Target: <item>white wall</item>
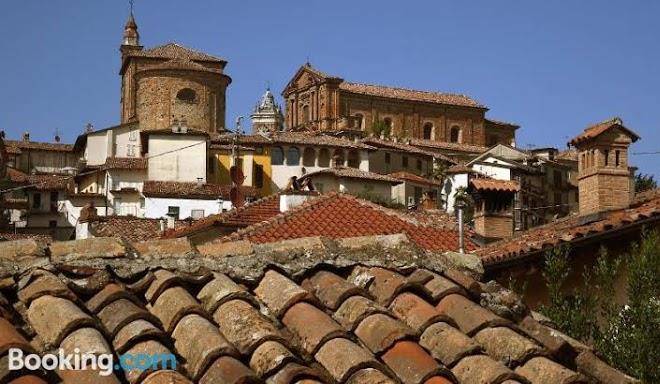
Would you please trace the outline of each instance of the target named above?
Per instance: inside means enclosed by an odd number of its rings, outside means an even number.
[[[206,140],[205,136],[198,136],[179,134],[150,134],[149,139],[148,148],[149,152],[148,169],[148,180],[169,181],[196,182],[199,178],[206,183],[206,166],[207,162],[206,145]]]
[[[87,135],[87,144],[84,153],[84,157],[87,161],[87,165],[99,165],[104,163],[108,157],[141,157],[141,142],[139,132],[139,128],[135,125],[130,126],[118,127],[98,132],[92,132]]]
[[[163,198],[145,197],[145,217],[150,218],[161,218],[167,216],[169,206],[175,206],[179,207],[179,219],[184,219],[192,216],[192,209],[204,209],[204,216],[208,216],[212,214],[216,214],[222,211],[222,206],[226,207],[222,199],[210,200],[192,199],[170,198]]]
[[[511,180],[511,170],[508,165],[500,160],[488,157],[483,162],[489,164],[478,163],[480,164],[475,164],[471,167],[477,171],[487,175],[495,179],[502,180]]]
[[[441,192],[443,200],[445,203],[445,210],[449,213],[453,213],[454,209],[455,199],[457,190],[462,187],[465,188],[468,186],[468,176],[467,172],[462,174],[458,174],[448,175],[445,181],[444,185]]]
[[[87,161],[87,165],[100,165],[105,163],[107,157],[109,157],[108,148],[108,137],[107,132],[101,132],[97,133],[92,133],[88,134],[87,138],[87,142],[84,154],[84,157]]]

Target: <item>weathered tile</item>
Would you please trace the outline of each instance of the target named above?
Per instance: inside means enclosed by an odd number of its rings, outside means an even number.
[[[397,341],[409,336],[413,333],[407,326],[387,315],[383,314],[373,314],[362,321],[355,330],[355,333],[360,339],[373,353],[378,354],[384,351]]]
[[[362,294],[362,289],[347,281],[334,273],[325,271],[319,271],[310,278],[306,279],[303,283],[303,287],[310,291],[327,307],[335,311],[343,301],[350,296]]]
[[[167,289],[158,297],[150,310],[161,322],[165,330],[170,334],[181,318],[188,314],[196,313],[205,316],[206,314],[196,300],[182,287],[175,286]]]
[[[221,305],[216,311],[213,317],[219,326],[220,330],[227,339],[243,354],[249,354],[262,342],[266,340],[277,340],[284,343],[284,340],[276,327],[255,308],[246,302],[241,300],[231,300]]]
[[[69,300],[51,296],[41,296],[32,302],[27,312],[28,320],[43,341],[48,344],[54,346],[58,345],[65,336],[74,330],[86,326],[93,326],[94,322],[92,318],[85,313],[73,303]]]
[[[142,319],[137,319],[127,324],[118,330],[112,342],[114,348],[118,353],[122,353],[133,345],[138,341],[142,341],[148,339],[154,339],[159,340],[164,338],[164,332],[149,321]]]
[[[436,308],[440,313],[446,315],[454,321],[464,333],[471,335],[483,328],[487,326],[506,325],[510,322],[498,316],[478,305],[461,295],[457,294],[451,294],[442,299],[438,304]]]
[[[452,366],[459,360],[465,356],[477,353],[481,350],[480,346],[472,339],[448,324],[441,322],[430,325],[421,336],[419,344],[429,351],[432,356],[447,366]]]
[[[401,319],[416,332],[420,333],[431,324],[446,318],[440,314],[433,306],[418,296],[412,293],[405,292],[398,295],[389,307],[397,317]]]
[[[579,383],[586,383],[585,378],[581,375],[563,366],[544,357],[534,357],[514,371],[524,377],[533,383],[556,383],[560,384]]]
[[[351,375],[361,369],[369,367],[377,368],[378,364],[368,352],[354,343],[344,338],[335,338],[325,343],[315,355],[316,360],[339,382],[343,382]]]
[[[291,307],[284,315],[282,319],[283,324],[298,337],[304,350],[311,354],[315,352],[322,343],[330,338],[342,336],[345,332],[331,317],[319,309],[310,304],[304,302],[300,302]]]
[[[352,296],[345,300],[337,310],[333,316],[345,329],[352,330],[365,318],[370,315],[376,313],[387,313],[387,310],[383,307],[364,297],[360,296]]]
[[[285,311],[298,302],[311,299],[312,295],[289,279],[276,271],[270,270],[267,271],[254,291],[257,297],[262,300],[271,311],[279,318]]]
[[[458,362],[452,369],[452,372],[461,383],[498,383],[508,379],[518,380],[520,377],[501,363],[494,360],[487,356],[481,355],[466,356]]]
[[[399,341],[390,349],[382,355],[382,359],[396,374],[401,381],[405,384],[418,384],[434,375],[441,372],[441,367],[429,354],[416,343],[409,341]]]
[[[288,363],[296,360],[296,357],[285,346],[278,342],[274,341],[265,341],[254,350],[249,363],[250,367],[256,372],[258,376],[263,377],[268,376]]]
[[[238,360],[230,356],[224,356],[217,359],[208,369],[204,375],[199,381],[199,384],[213,384],[217,383],[236,384],[246,384],[259,383],[258,379],[250,369]]]
[[[508,328],[501,327],[489,328],[482,329],[473,337],[486,351],[492,358],[501,362],[508,366],[515,366],[527,360],[533,356],[541,355],[543,352],[542,348],[534,342]]]

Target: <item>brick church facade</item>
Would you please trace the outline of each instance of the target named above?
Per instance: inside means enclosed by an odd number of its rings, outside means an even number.
[[[490,146],[498,143],[513,144],[517,125],[487,119],[485,115],[487,108],[468,96],[462,95],[414,90],[348,82],[341,78],[323,73],[307,63],[300,68],[287,85],[282,94],[285,101],[285,124],[290,130],[337,131],[350,130],[372,133],[372,128],[376,122],[387,127],[391,135],[398,137],[484,146]]]

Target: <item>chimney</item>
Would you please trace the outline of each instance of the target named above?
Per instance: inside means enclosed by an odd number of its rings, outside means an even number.
[[[165,232],[167,226],[166,224],[166,220],[162,219],[160,219],[159,222],[159,229],[161,233]]]
[[[513,203],[515,195],[519,190],[519,185],[516,181],[478,178],[470,181],[470,187],[471,196],[474,202],[474,212],[473,216],[475,233],[479,236],[484,243],[487,243],[502,239],[512,237],[514,228],[513,223]]]
[[[308,200],[319,195],[314,192],[290,191],[285,191],[280,193],[280,212],[285,212],[302,204]]]
[[[631,185],[632,174],[628,162],[628,149],[631,143],[637,141],[640,137],[632,131],[624,126],[621,118],[613,118],[590,127],[568,143],[578,150],[578,175],[579,215],[585,215],[629,207],[633,193]]]
[[[28,133],[27,131],[23,133],[23,141],[28,142],[30,141],[30,136],[29,131]]]
[[[169,216],[169,214],[166,218],[167,228],[168,230],[172,230],[175,229],[175,220],[174,216]]]
[[[196,185],[197,188],[202,188],[204,184],[204,179],[202,178],[197,178]]]

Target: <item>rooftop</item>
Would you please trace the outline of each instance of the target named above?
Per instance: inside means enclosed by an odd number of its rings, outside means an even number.
[[[307,178],[319,175],[331,175],[340,178],[348,178],[355,179],[390,183],[394,184],[398,184],[401,182],[395,178],[385,175],[361,170],[356,168],[343,166],[334,166],[334,167],[322,169],[317,171],[311,172],[306,174],[299,179]]]
[[[622,233],[625,229],[660,221],[660,190],[654,190],[636,196],[630,208],[610,211],[595,215],[583,216],[569,216],[548,224],[531,229],[517,234],[513,237],[490,244],[484,248],[479,249],[477,253],[482,259],[486,268],[499,268],[537,257],[547,250],[562,244],[574,244],[614,232]]]
[[[161,219],[140,218],[132,216],[99,216],[90,221],[90,232],[97,237],[112,237],[121,239],[127,241],[144,241],[158,238],[162,235],[161,226]],[[190,225],[190,221],[184,220],[177,220],[174,227],[183,228]]]
[[[135,57],[159,58],[166,59],[178,59],[208,62],[227,63],[224,59],[201,52],[184,46],[174,42],[169,43],[144,50],[133,50],[129,52],[128,56]]]
[[[441,186],[441,182],[437,180],[433,180],[408,172],[402,171],[400,172],[390,173],[389,176],[398,180],[407,181],[419,184],[427,185],[428,186],[437,187]]]
[[[265,243],[307,237],[320,236],[338,239],[359,236],[389,235],[403,233],[407,235],[411,241],[423,249],[434,251],[452,251],[458,249],[458,232],[452,227],[453,221],[445,228],[438,225],[425,225],[408,215],[347,194],[329,193],[312,199],[290,210],[272,217],[267,220],[239,230],[227,236],[223,241],[236,240],[247,240],[257,243]],[[474,250],[476,246],[466,238],[466,250]]]
[[[121,383],[353,383],[412,383],[441,384],[445,383],[562,382],[632,383],[637,382],[605,364],[586,346],[549,327],[544,319],[528,309],[516,295],[494,282],[480,283],[472,270],[454,263],[449,255],[421,253],[403,235],[332,240],[316,238],[261,245],[242,242],[197,250],[184,239],[150,241],[127,244],[111,237],[50,244],[48,248],[30,240],[0,243],[0,352],[12,347],[40,355],[60,346],[66,354],[74,351],[119,354],[175,354],[178,370],[157,369],[116,371],[105,377],[92,370],[63,370],[44,377],[40,371],[14,371],[11,378],[22,382]]]
[[[372,146],[377,147],[382,147],[405,153],[409,153],[432,157],[436,159],[441,159],[452,164],[456,162],[452,159],[439,153],[422,149],[412,145],[406,142],[402,142],[377,138],[373,137],[369,137],[362,140],[362,143]]]
[[[103,168],[109,170],[115,169],[132,170],[142,170],[147,169],[148,159],[143,157],[110,157],[106,159]]]
[[[243,135],[239,137],[238,142],[243,145],[284,144],[313,145],[342,148],[365,149],[374,149],[373,147],[357,142],[346,139],[318,133],[308,132],[276,132],[266,135],[257,134],[249,135]],[[223,134],[217,136],[212,139],[212,143],[217,144],[231,144],[234,138],[234,134]]]
[[[356,83],[345,81],[339,84],[339,88],[348,92],[373,96],[398,99],[403,99],[413,101],[443,104],[469,107],[476,108],[484,108],[486,107],[467,95],[416,90],[379,85]]]
[[[483,146],[467,144],[459,143],[451,143],[432,140],[424,139],[411,139],[410,144],[417,147],[438,149],[458,152],[470,154],[479,154],[487,150],[488,148]]]
[[[73,145],[69,144],[46,142],[42,142],[19,140],[4,140],[8,153],[15,154],[19,153],[23,150],[51,151],[60,152],[73,152]]]
[[[487,191],[510,192],[518,192],[520,189],[520,185],[518,182],[511,180],[501,180],[489,178],[474,178],[469,181],[474,188],[479,191]]]
[[[195,182],[156,181],[150,180],[144,182],[142,192],[145,197],[174,197],[184,199],[229,199],[231,186],[205,183],[199,185]],[[244,196],[253,197],[258,196],[258,190],[250,186],[240,186]]]
[[[574,146],[592,139],[611,129],[616,128],[622,129],[625,132],[633,139],[633,142],[638,140],[640,137],[634,132],[623,125],[622,119],[618,117],[613,118],[600,122],[588,127],[580,134],[571,140],[569,143]]]

